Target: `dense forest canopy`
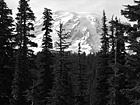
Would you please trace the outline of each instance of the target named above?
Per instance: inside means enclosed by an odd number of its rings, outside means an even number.
[[[77,53],[72,53],[66,50],[71,44],[71,42],[67,40],[71,35],[65,28],[64,23],[60,21],[57,32],[58,40],[56,43],[57,45],[57,50],[53,50],[52,30],[53,20],[53,14],[51,9],[45,8],[42,14],[43,18],[43,26],[42,31],[44,32],[43,36],[42,45],[42,50],[36,54],[32,48],[37,47],[37,43],[32,41],[36,36],[30,31],[34,31],[35,16],[30,5],[30,0],[19,0],[18,11],[14,20],[12,14],[12,9],[9,9],[5,1],[4,0],[0,0],[0,104],[3,105],[139,105],[140,103],[140,85],[140,41],[138,40],[140,36],[140,0],[134,0],[134,5],[125,5],[123,10],[120,11],[122,15],[131,22],[135,22],[133,25],[124,23],[117,17],[112,16],[111,20],[107,18],[105,10],[103,10],[101,33],[101,47],[100,52],[87,54],[81,50],[81,43],[77,43]]]

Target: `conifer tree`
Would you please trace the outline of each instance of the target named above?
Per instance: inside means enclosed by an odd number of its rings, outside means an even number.
[[[81,51],[82,53],[81,48],[80,42],[78,45],[78,60],[77,67],[78,65],[77,70],[77,84],[76,89],[77,87],[76,96],[76,105],[86,105],[88,102],[87,87],[87,77],[86,79],[87,73],[86,69],[85,65],[86,67],[84,60],[85,62],[85,58],[83,61],[83,55],[84,57],[83,53],[81,56]]]
[[[124,88],[125,88],[125,77],[126,79],[125,69],[126,69],[124,65],[125,63],[126,50],[125,49],[125,39],[126,39],[124,35],[124,33],[126,29],[127,26],[123,24],[116,18],[115,20],[111,20],[111,27],[113,31],[114,29],[114,33],[110,35],[114,37],[110,37],[112,48],[111,46],[110,59],[110,65],[112,68],[113,73],[109,79],[110,87],[109,102],[107,102],[111,105],[113,105],[128,104],[128,100],[124,97],[125,96],[121,94],[120,90]]]
[[[96,90],[97,78],[96,80],[97,76],[97,67],[98,63],[97,65],[98,59],[98,53],[94,53],[96,54],[91,54],[87,55],[86,60],[86,64],[87,74],[87,78],[88,82],[87,83],[88,87],[89,101],[90,105],[94,105],[96,101],[96,96],[95,92],[96,94],[95,88]]]
[[[40,82],[41,83],[36,82],[37,84],[36,88],[38,92],[36,95],[37,95],[38,99],[37,98],[38,103],[42,105],[46,105],[47,103],[47,99],[49,96],[49,94],[52,88],[53,84],[53,76],[52,71],[53,73],[52,66],[51,68],[53,61],[52,62],[53,58],[53,55],[52,57],[51,49],[53,48],[52,43],[51,35],[50,34],[52,31],[51,26],[52,28],[52,23],[53,19],[52,17],[52,13],[50,9],[45,8],[43,13],[44,15],[44,21],[43,26],[44,26],[42,30],[42,31],[46,31],[45,32],[43,36],[43,41],[42,45],[43,49],[42,52],[39,53],[42,54],[41,58],[39,59],[40,63],[41,63],[39,67],[40,71],[40,77],[38,78]]]
[[[96,95],[96,105],[107,105],[108,101],[107,95],[108,97],[109,93],[109,85],[108,80],[109,76],[111,73],[111,68],[109,66],[109,43],[108,28],[106,24],[107,20],[104,10],[103,12],[103,17],[102,21],[103,25],[102,27],[102,31],[101,44],[102,42],[101,50],[99,54],[99,65],[97,73],[97,80]]]
[[[53,79],[52,76],[53,76],[52,73],[52,67],[51,69],[52,63],[52,56],[51,49],[53,48],[52,41],[50,33],[52,32],[52,23],[53,19],[52,17],[52,13],[50,9],[45,8],[44,13],[43,11],[44,17],[44,28],[41,30],[45,31],[45,33],[43,37],[43,41],[42,45],[43,47],[43,51],[42,51],[44,55],[44,59],[41,61],[44,61],[44,72],[42,72],[44,76],[43,75],[44,85],[45,86],[44,89],[46,89],[46,97],[48,97],[48,95],[47,95],[50,91],[52,88]]]
[[[31,71],[35,68],[34,59],[34,53],[32,49],[30,48],[34,47],[37,47],[37,44],[31,41],[31,38],[35,38],[35,35],[30,32],[34,29],[33,24],[33,22],[35,19],[34,13],[33,12],[29,6],[29,0],[20,0],[19,3],[18,11],[16,19],[16,47],[17,49],[15,59],[16,57],[15,69],[14,80],[13,78],[12,93],[13,97],[12,102],[14,105],[27,105],[31,102],[27,102],[26,96],[26,92],[32,84]]]
[[[102,20],[103,24],[102,28],[102,32],[101,37],[102,35],[101,39],[101,43],[102,43],[101,49],[102,51],[100,52],[104,52],[102,53],[107,54],[109,51],[109,39],[108,35],[109,37],[108,32],[108,28],[106,24],[107,20],[105,13],[105,11],[103,11],[103,16]]]
[[[56,62],[54,66],[54,76],[55,76],[54,80],[53,89],[52,89],[50,94],[49,103],[47,104],[54,105],[73,105],[73,101],[72,86],[71,79],[68,72],[69,71],[67,59],[67,52],[66,54],[65,49],[71,44],[65,40],[69,37],[69,33],[64,33],[63,25],[64,24],[60,23],[59,31],[57,31],[58,33],[59,41],[57,42],[58,48],[57,46],[58,52],[58,56],[56,58]]]
[[[139,77],[140,73],[140,46],[139,48],[140,44],[139,40],[140,28],[140,17],[139,19],[140,15],[139,13],[140,9],[139,10],[140,1],[138,0],[134,0],[135,5],[126,5],[124,10],[121,11],[122,15],[124,15],[128,20],[132,22],[136,22],[136,24],[131,28],[132,30],[128,32],[128,36],[129,42],[130,45],[128,46],[129,50],[133,52],[132,54],[128,54],[127,59],[126,65],[127,67],[127,79],[126,77],[127,86],[126,88],[122,90],[122,93],[126,95],[126,96],[129,100],[132,105],[139,105],[140,103],[140,99],[139,95],[140,95],[139,87],[140,81]]]
[[[14,38],[15,36],[13,34],[13,29],[14,31],[13,25],[14,27],[13,23],[13,19],[11,15],[12,15],[12,10],[8,8],[6,2],[4,0],[0,0],[0,103],[4,105],[9,105],[9,100],[11,97],[11,85],[12,81],[10,80],[12,80],[14,60],[13,61],[14,45]]]

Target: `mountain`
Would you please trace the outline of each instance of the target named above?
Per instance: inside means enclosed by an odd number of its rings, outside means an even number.
[[[100,50],[101,43],[100,43],[101,25],[101,16],[91,13],[79,13],[64,11],[57,11],[53,13],[54,22],[53,23],[53,27],[52,25],[53,32],[51,33],[53,41],[54,49],[55,50],[56,43],[55,45],[55,43],[58,39],[57,33],[56,30],[59,30],[59,26],[60,22],[63,23],[63,27],[67,33],[68,32],[69,32],[71,37],[67,40],[71,42],[71,46],[68,49],[68,50],[73,52],[77,52],[78,46],[79,41],[81,44],[81,48],[83,52],[87,53],[87,54],[91,52],[91,53],[96,52]],[[38,43],[38,48],[35,49],[35,51],[40,51],[41,49],[41,44],[44,32],[41,30],[43,26],[43,18],[41,18],[41,19],[35,22],[35,29],[34,33],[36,36],[37,37],[33,40]]]

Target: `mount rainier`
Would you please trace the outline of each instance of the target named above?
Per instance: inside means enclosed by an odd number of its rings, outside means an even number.
[[[70,36],[72,36],[67,40],[71,41],[71,44],[68,50],[73,52],[77,52],[78,46],[79,41],[81,44],[81,50],[87,54],[91,52],[91,53],[96,52],[100,50],[101,43],[100,42],[101,27],[102,25],[101,20],[101,16],[91,13],[79,13],[64,11],[57,11],[53,13],[53,19],[54,19],[52,28],[53,30],[53,32],[51,34],[53,41],[54,51],[55,49],[55,43],[58,39],[57,32],[55,31],[60,29],[59,28],[60,20],[62,24],[63,22],[63,26],[66,31],[70,32]],[[35,22],[35,28],[34,33],[36,36],[35,40],[34,38],[33,40],[38,43],[38,48],[33,49],[37,52],[37,51],[41,51],[41,45],[44,32],[42,31],[43,23],[43,18],[41,18],[41,19]]]

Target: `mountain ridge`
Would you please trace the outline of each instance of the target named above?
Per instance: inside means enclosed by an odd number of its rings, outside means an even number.
[[[81,43],[81,47],[83,52],[87,53],[87,54],[96,52],[100,50],[101,43],[100,43],[101,25],[101,18],[99,15],[92,13],[83,12],[79,13],[74,12],[62,11],[56,11],[55,13],[54,11],[52,18],[53,16],[54,22],[53,20],[53,25],[52,27],[53,31],[51,34],[53,41],[54,50],[56,50],[55,47],[55,43],[58,39],[57,33],[56,30],[59,30],[59,25],[61,21],[65,30],[70,32],[71,37],[69,40],[71,41],[71,45],[68,49],[68,51],[77,52],[78,46],[79,41]],[[34,33],[36,36],[37,37],[33,40],[36,42],[37,42],[39,47],[35,49],[37,53],[37,51],[41,51],[41,44],[44,32],[42,31],[43,25],[43,18],[39,19],[41,20],[36,21],[35,25],[35,29]]]

